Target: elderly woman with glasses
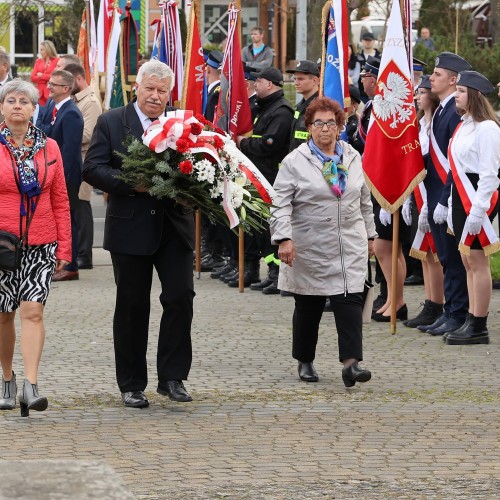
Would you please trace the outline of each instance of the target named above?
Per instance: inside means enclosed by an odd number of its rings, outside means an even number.
[[[48,405],[47,398],[38,393],[38,370],[45,339],[43,316],[52,276],[55,269],[62,269],[71,259],[71,235],[69,205],[61,156],[58,145],[30,122],[38,100],[38,93],[31,83],[16,79],[4,84],[0,90],[0,111],[6,119],[0,126],[0,230],[13,234],[22,240],[20,265],[17,269],[0,268],[0,362],[3,373],[0,397],[0,410],[10,410],[16,407],[17,387],[16,376],[13,370],[13,359],[16,335],[15,326],[15,316],[18,309],[21,327],[20,347],[24,364],[24,378],[19,397],[22,416],[29,416],[29,410],[44,411]]]
[[[343,109],[337,102],[321,96],[312,102],[305,113],[305,122],[310,135],[308,141],[289,154],[283,161],[274,185],[276,196],[271,219],[272,242],[279,245],[278,254],[281,261],[278,289],[294,293],[295,307],[293,318],[293,345],[292,356],[297,360],[300,380],[314,383],[319,379],[313,364],[315,357],[319,326],[326,299],[330,299],[338,332],[339,360],[343,363],[342,378],[346,387],[352,387],[357,382],[367,382],[372,374],[358,365],[362,358],[362,320],[363,294],[368,256],[373,255],[373,241],[376,235],[370,192],[365,182],[359,153],[339,137],[346,121]]]

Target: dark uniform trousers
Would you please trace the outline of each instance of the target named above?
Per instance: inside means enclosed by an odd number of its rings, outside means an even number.
[[[92,264],[92,251],[94,232],[93,214],[90,201],[80,199],[78,207],[79,222],[78,237],[78,259],[82,261],[85,264]]]
[[[332,307],[338,335],[339,360],[354,358],[360,361],[362,360],[362,319],[363,293],[349,293],[346,295],[342,294],[329,296]],[[292,357],[302,362],[312,362],[315,358],[316,347],[318,339],[319,326],[325,306],[326,297],[294,294],[295,308],[293,316],[293,340]]]
[[[147,370],[146,355],[148,340],[151,289],[154,267],[157,272],[161,285],[160,302],[163,308],[160,326],[157,355],[157,368],[160,386],[164,386],[168,380],[187,380],[192,360],[192,351],[190,330],[193,314],[193,302],[194,294],[192,263],[192,250],[176,236],[168,216],[165,216],[163,233],[160,245],[153,255],[133,255],[111,252],[115,281],[117,288],[116,304],[113,327],[117,382],[121,392],[144,390],[147,385]]]

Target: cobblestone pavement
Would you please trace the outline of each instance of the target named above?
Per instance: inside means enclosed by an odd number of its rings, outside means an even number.
[[[64,458],[105,461],[119,473],[128,489],[140,499],[192,499],[469,498],[494,498],[500,489],[499,386],[497,377],[500,366],[500,291],[494,291],[489,324],[492,343],[486,346],[445,346],[441,340],[398,324],[397,334],[391,337],[388,324],[366,324],[364,365],[374,373],[371,382],[345,390],[341,378],[333,316],[328,312],[322,321],[316,366],[321,381],[308,385],[298,380],[295,361],[291,359],[291,317],[294,299],[248,291],[241,294],[204,274],[195,282],[196,290],[193,336],[194,358],[190,377],[186,384],[195,402],[178,405],[156,394],[155,347],[160,312],[157,282],[154,289],[149,356],[150,378],[147,394],[152,406],[143,410],[123,408],[115,383],[111,328],[114,300],[112,269],[107,252],[95,248],[95,269],[81,272],[80,282],[54,283],[46,312],[47,337],[39,381],[41,392],[49,396],[49,410],[21,419],[18,410],[0,413],[1,460]],[[411,316],[423,300],[423,287],[404,289]],[[22,365],[17,351],[15,369],[22,380]]]

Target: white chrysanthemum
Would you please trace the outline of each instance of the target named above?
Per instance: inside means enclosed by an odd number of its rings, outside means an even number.
[[[235,182],[229,181],[228,183],[228,187],[230,198],[231,204],[235,209],[240,207],[242,205],[244,193],[242,187]]]
[[[196,179],[201,182],[207,182],[213,184],[214,182],[216,170],[214,165],[208,160],[204,159],[204,160],[199,161],[194,164],[193,169],[196,173]]]
[[[237,176],[240,172],[239,168],[240,158],[240,152],[233,141],[225,143],[224,149],[227,153],[227,157],[226,160],[229,170],[231,176]]]
[[[224,185],[223,181],[217,181],[209,191],[211,199],[212,198],[217,198],[223,195]]]

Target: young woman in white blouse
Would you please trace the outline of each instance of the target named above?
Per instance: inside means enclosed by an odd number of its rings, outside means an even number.
[[[448,155],[453,175],[451,220],[447,222],[455,235],[466,271],[469,299],[469,313],[465,324],[459,329],[446,335],[446,343],[454,345],[477,344],[489,344],[487,319],[492,290],[489,255],[500,250],[500,241],[490,222],[497,214],[500,159],[500,124],[485,94],[493,92],[494,88],[484,75],[474,71],[464,71],[458,74],[457,82],[456,105],[459,112],[463,113],[462,122],[458,126],[451,141]]]

